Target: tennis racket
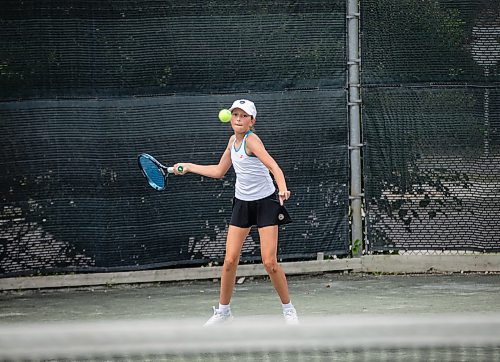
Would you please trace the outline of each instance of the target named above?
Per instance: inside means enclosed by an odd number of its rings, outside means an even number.
[[[167,167],[163,165],[152,156],[148,154],[144,153],[138,156],[138,163],[141,170],[149,185],[153,188],[160,191],[165,189],[167,184],[167,180],[168,174],[174,173],[174,167]],[[183,168],[182,166],[178,166],[177,171],[182,172]]]

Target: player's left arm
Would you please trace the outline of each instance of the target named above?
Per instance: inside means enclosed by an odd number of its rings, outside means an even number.
[[[247,137],[246,144],[246,148],[247,154],[256,156],[270,171],[273,175],[277,184],[279,191],[280,201],[287,200],[290,196],[290,191],[288,191],[283,171],[281,169],[275,160],[269,154],[266,149],[264,145],[258,136],[252,133]]]

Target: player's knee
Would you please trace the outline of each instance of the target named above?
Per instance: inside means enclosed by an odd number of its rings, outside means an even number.
[[[225,257],[223,267],[228,271],[232,270],[238,266],[239,260],[238,258],[230,257]]]
[[[270,259],[272,260],[263,260],[263,264],[265,269],[268,274],[273,274],[277,272],[279,267],[277,261],[274,259]]]

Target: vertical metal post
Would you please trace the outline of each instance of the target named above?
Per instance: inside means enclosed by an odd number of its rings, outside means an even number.
[[[362,144],[361,140],[360,93],[360,54],[359,33],[360,13],[359,0],[348,0],[347,20],[348,30],[348,105],[348,113],[350,126],[349,141],[351,181],[350,190],[350,204],[352,216],[351,229],[351,249],[353,257],[361,257],[363,249],[362,201],[362,182],[361,159],[361,150]]]

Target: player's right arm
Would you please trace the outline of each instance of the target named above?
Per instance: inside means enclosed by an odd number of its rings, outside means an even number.
[[[229,140],[228,144],[226,148],[217,165],[200,165],[192,163],[176,163],[174,166],[174,170],[175,174],[179,175],[183,175],[189,172],[212,178],[220,178],[224,177],[227,172],[232,165],[231,156],[231,148],[233,141],[234,135]],[[184,167],[182,172],[177,171],[179,165],[180,166]]]

